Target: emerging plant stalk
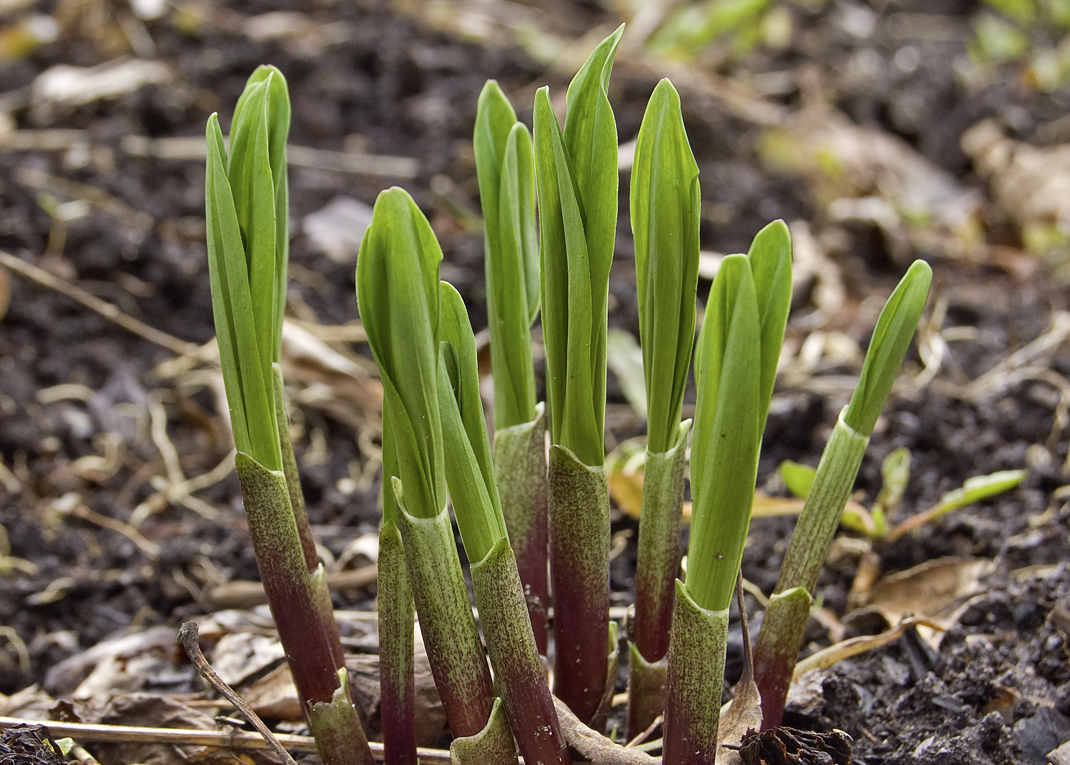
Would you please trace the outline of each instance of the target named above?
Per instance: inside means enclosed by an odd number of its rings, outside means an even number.
[[[237,451],[235,462],[261,578],[316,746],[327,765],[371,765],[373,758],[351,697],[342,649],[328,591],[308,525],[296,464],[289,438],[279,361],[288,262],[286,146],[290,110],[285,81],[277,69],[262,66],[252,74],[235,109],[228,158],[216,114],[210,117],[207,128],[206,208],[210,280],[220,357]]]
[[[523,587],[506,530],[492,464],[479,390],[477,354],[474,338],[461,297],[451,285],[442,282],[441,347],[439,394],[446,448],[446,476],[462,539],[470,561],[474,592],[498,688],[513,733],[526,762],[565,765],[570,762],[527,613]]]
[[[446,506],[443,443],[438,387],[440,306],[439,265],[442,253],[428,222],[408,194],[397,188],[382,192],[376,202],[371,224],[365,234],[357,267],[357,293],[360,312],[384,387],[384,406],[390,426],[398,475],[392,477],[397,523],[401,533],[412,590],[433,674],[455,737],[477,736],[489,722],[493,697],[491,679],[474,620]]]
[[[417,765],[415,724],[414,629],[415,609],[404,548],[397,522],[397,513],[391,477],[398,474],[396,451],[389,417],[384,410],[382,431],[383,475],[382,489],[383,523],[380,530],[377,578],[377,606],[379,635],[380,703],[384,750],[384,765]]]
[[[597,47],[571,83],[567,93],[568,111],[562,132],[544,87],[536,95],[534,118],[535,164],[540,215],[541,292],[546,363],[546,391],[551,447],[549,462],[549,499],[550,557],[555,615],[555,692],[584,722],[592,722],[603,703],[609,659],[609,517],[608,484],[604,464],[604,430],[608,281],[616,229],[618,176],[616,127],[607,92],[613,58],[624,28],[619,29]]]
[[[687,438],[691,423],[680,424],[683,398],[694,341],[696,291],[698,275],[700,201],[697,166],[686,137],[678,95],[668,80],[661,80],[651,96],[638,137],[631,181],[631,217],[635,245],[636,275],[647,407],[648,433],[635,581],[635,612],[629,660],[628,729],[633,736],[645,730],[664,709],[665,673],[676,578],[679,572],[681,511],[685,485]]]
[[[664,761],[676,765],[712,765],[715,757],[729,612],[750,519],[761,439],[768,410],[791,297],[791,251],[786,225],[777,221],[758,233],[747,256],[729,255],[723,262],[711,289],[694,363],[698,393],[691,463],[693,511],[686,580],[677,588],[668,660]]]
[[[485,224],[485,266],[488,318],[494,389],[494,440],[495,466],[505,520],[524,586],[530,621],[540,653],[546,655],[549,594],[547,560],[545,422],[542,405],[536,405],[535,380],[530,328],[539,308],[539,268],[532,141],[527,128],[517,120],[512,106],[494,81],[488,81],[480,95],[473,141]]]
[[[755,651],[755,677],[763,702],[763,728],[775,727],[780,724],[787,694],[812,602],[814,589],[877,419],[891,389],[924,308],[931,280],[931,268],[922,261],[915,261],[893,293],[881,314],[863,365],[861,377],[850,402],[841,414],[822,455],[812,487],[804,505],[775,590],[765,614]]]

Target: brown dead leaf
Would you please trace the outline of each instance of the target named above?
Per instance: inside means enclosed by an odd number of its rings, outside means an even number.
[[[643,478],[643,471],[611,470],[608,475],[610,495],[615,503],[625,514],[634,519],[638,519],[641,515]],[[804,503],[803,499],[788,497],[774,497],[756,490],[752,507],[752,518],[767,518],[801,514]],[[692,506],[690,501],[684,501],[682,508],[682,518],[684,523],[690,523]],[[847,504],[847,510],[865,510],[858,503],[852,501]]]
[[[978,123],[963,134],[961,143],[964,151],[972,160],[979,174],[989,183],[993,200],[999,207],[1028,237],[1030,229],[1056,228],[1062,232],[1063,238],[1070,237],[1070,143],[1046,147],[1037,147],[1006,138],[997,123],[989,119]]]
[[[983,580],[996,569],[995,562],[987,559],[948,557],[926,562],[911,569],[884,577],[877,582],[870,591],[866,608],[875,610],[891,625],[899,625],[908,615],[923,620],[919,635],[935,648],[939,647],[943,632],[956,622],[958,609],[965,601],[984,590]]]

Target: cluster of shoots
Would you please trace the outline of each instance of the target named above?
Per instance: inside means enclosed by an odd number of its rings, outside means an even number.
[[[563,125],[544,87],[536,93],[530,131],[495,82],[488,82],[479,100],[474,145],[485,225],[486,283],[494,386],[493,439],[487,433],[472,329],[460,293],[438,277],[442,252],[427,218],[404,189],[381,192],[356,265],[357,304],[383,385],[383,521],[380,539],[379,618],[384,753],[388,763],[416,763],[413,723],[413,623],[417,617],[452,735],[451,759],[476,763],[569,763],[571,754],[560,712],[597,730],[604,728],[618,672],[618,626],[609,619],[610,506],[604,446],[608,285],[618,216],[618,137],[607,86],[623,27],[599,44],[569,86]],[[725,258],[710,288],[696,344],[700,200],[699,171],[689,145],[676,89],[665,79],[653,90],[640,131],[629,183],[648,427],[634,615],[628,623],[629,728],[638,733],[663,714],[663,761],[672,765],[715,761],[729,615],[750,520],[760,448],[791,300],[791,243],[787,226],[777,221],[758,232],[748,252]],[[337,629],[305,514],[288,430],[278,363],[287,267],[287,193],[285,148],[290,113],[285,82],[277,69],[260,67],[234,110],[228,154],[215,115],[208,123],[207,210],[211,283],[221,358],[237,450],[236,462],[257,560],[312,732],[327,765],[373,761],[352,703]],[[932,272],[920,260],[910,267],[880,316],[856,390],[827,443],[756,645],[755,665],[765,727],[778,726],[819,574],[870,437],[924,307]],[[545,401],[539,401],[531,336],[539,312],[545,349]],[[685,577],[681,574],[681,509],[688,481],[694,503]],[[451,507],[468,559],[479,621],[474,615],[452,530]],[[682,420],[684,392],[692,366],[697,393],[694,420]]]

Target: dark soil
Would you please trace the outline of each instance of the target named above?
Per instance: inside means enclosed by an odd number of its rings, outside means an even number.
[[[98,1],[0,12],[3,36],[36,13],[58,21],[58,38],[0,64],[0,248],[179,340],[200,345],[213,339],[203,222],[203,159],[171,156],[131,139],[202,138],[208,114],[218,110],[224,125],[249,73],[260,63],[275,63],[287,76],[293,101],[292,146],[412,158],[417,169],[411,178],[296,165],[291,169],[292,245],[291,315],[316,324],[339,325],[355,320],[354,261],[328,258],[301,227],[306,218],[340,195],[370,205],[383,187],[403,184],[429,214],[444,247],[443,277],[459,286],[478,331],[485,323],[478,203],[470,139],[477,96],[486,78],[497,78],[527,121],[535,86],[563,96],[575,54],[550,67],[514,45],[507,26],[486,35],[458,29],[469,10],[404,16],[375,1],[298,3],[273,36],[261,31],[275,3],[175,4],[159,18],[139,22],[125,3]],[[929,258],[936,276],[919,344],[875,434],[858,482],[859,498],[868,505],[881,489],[880,461],[898,446],[911,449],[913,475],[892,523],[928,508],[971,476],[1025,466],[1029,478],[1014,492],[951,514],[876,551],[885,574],[949,556],[987,558],[995,563],[936,650],[910,632],[897,642],[833,666],[808,704],[789,708],[789,724],[817,730],[841,729],[853,737],[855,763],[1044,765],[1047,753],[1070,738],[1070,595],[1067,425],[1070,364],[1058,325],[1070,299],[1045,262],[1023,252],[1017,230],[995,212],[981,221],[986,243],[964,258],[913,241],[909,256]],[[49,668],[116,633],[177,624],[211,608],[204,596],[217,582],[257,578],[234,476],[192,491],[195,503],[159,494],[169,485],[208,473],[226,458],[230,445],[205,365],[147,339],[12,271],[0,270],[0,297],[10,297],[0,324],[0,526],[0,577],[0,624],[15,631],[0,643],[0,692],[9,694],[44,680]],[[830,255],[822,267],[844,285],[845,295],[832,313],[818,305],[814,283],[799,285],[788,341],[795,354],[776,392],[759,482],[777,492],[776,465],[785,458],[814,464],[858,369],[857,359],[827,350],[810,368],[797,361],[801,344],[816,333],[865,344],[880,304],[909,263],[872,222],[835,222],[806,180],[761,162],[762,114],[786,115],[822,99],[864,127],[897,136],[968,189],[986,193],[958,139],[981,118],[993,117],[1015,138],[1036,141],[1066,110],[1068,91],[1042,94],[1011,64],[970,82],[961,67],[978,9],[972,2],[895,0],[784,6],[796,33],[782,46],[761,46],[739,59],[714,44],[677,84],[702,175],[705,249],[744,251],[754,233],[773,217],[806,222]],[[377,527],[376,411],[355,403],[317,402],[296,385],[295,435],[312,520],[333,555]],[[79,105],[48,102],[38,78],[53,66],[99,66],[123,55],[163,62],[169,73],[159,82]],[[635,136],[649,92],[664,70],[648,55],[622,49],[611,91],[622,141]],[[501,10],[526,14],[548,39],[571,40],[618,23],[594,3],[533,2]],[[744,577],[771,593],[793,521],[756,518],[743,563]],[[819,586],[823,604],[854,636],[887,626],[847,612],[859,555],[847,553],[832,561]],[[622,217],[612,281],[611,325],[637,330],[628,218]],[[611,446],[642,431],[612,379],[607,436]],[[614,568],[618,602],[627,603],[636,525],[622,516],[615,527],[630,545]],[[1052,340],[984,386],[972,383],[1042,336]],[[338,593],[338,607],[367,608],[371,591]],[[19,135],[53,143],[34,147],[8,140],[8,119]],[[118,530],[143,505],[137,537]],[[815,625],[809,650],[829,644],[828,631]],[[335,348],[368,356],[366,346],[341,343]],[[28,646],[28,666],[20,665],[16,642]],[[627,212],[627,175],[622,175],[621,212]]]

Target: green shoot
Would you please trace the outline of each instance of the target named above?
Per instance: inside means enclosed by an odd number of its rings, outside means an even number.
[[[463,301],[452,285],[442,282],[442,296],[439,391],[446,451],[446,477],[462,540],[470,560],[475,595],[506,714],[525,762],[566,763],[570,761],[544,674],[532,628],[528,620],[526,600],[517,565],[508,537],[494,475],[479,389],[476,345]]]
[[[915,261],[892,294],[880,316],[865,360],[859,382],[850,402],[841,415],[826,446],[784,562],[776,589],[767,610],[755,652],[756,680],[763,699],[764,727],[771,727],[780,724],[784,702],[802,639],[816,582],[858,471],[871,433],[898,371],[925,305],[931,278],[931,268],[923,261]]]
[[[514,110],[496,83],[489,80],[480,95],[473,143],[485,224],[485,268],[495,396],[494,416],[496,430],[535,420],[536,395],[533,358],[531,352],[530,328],[539,310],[539,268],[535,205],[534,169],[531,137],[526,127],[517,121]]]
[[[210,117],[207,125],[206,210],[210,281],[220,357],[237,452],[235,463],[261,577],[311,730],[327,765],[374,762],[350,695],[344,656],[323,572],[319,564],[305,512],[296,462],[289,439],[279,362],[288,262],[286,142],[291,115],[284,76],[272,67],[261,67],[250,77],[234,112],[228,157],[216,114]]]
[[[668,80],[661,80],[651,96],[639,134],[632,173],[631,204],[648,434],[646,467],[635,586],[634,644],[629,663],[629,729],[633,735],[646,729],[664,707],[664,657],[668,649],[675,579],[679,569],[679,537],[686,465],[686,441],[691,422],[680,424],[683,398],[694,342],[699,246],[699,172],[685,133],[678,94]]]
[[[455,737],[477,736],[489,722],[493,697],[490,676],[475,624],[445,503],[446,473],[443,454],[444,443],[439,404],[440,248],[426,218],[406,192],[396,188],[381,192],[373,210],[373,218],[362,243],[357,269],[358,305],[384,388],[384,402],[398,475],[383,477],[390,480],[413,596],[427,645],[432,671]]]
[[[608,655],[616,648],[609,645],[609,503],[604,461],[604,432],[608,282],[616,229],[618,176],[616,127],[607,92],[612,63],[623,27],[599,44],[568,87],[565,128],[563,132],[552,109],[546,87],[537,91],[534,112],[535,165],[540,215],[541,293],[546,364],[546,391],[550,438],[548,506],[551,574],[555,600],[555,691],[583,721],[595,722],[605,704]]]
[[[664,761],[676,763],[712,763],[715,755],[730,603],[734,592],[753,503],[759,451],[790,301],[790,247],[783,224],[776,223],[759,232],[748,256],[730,255],[722,263],[711,290],[696,352],[695,370],[698,392],[691,460],[693,508],[687,575],[683,584],[678,584],[668,659],[665,746]]]

